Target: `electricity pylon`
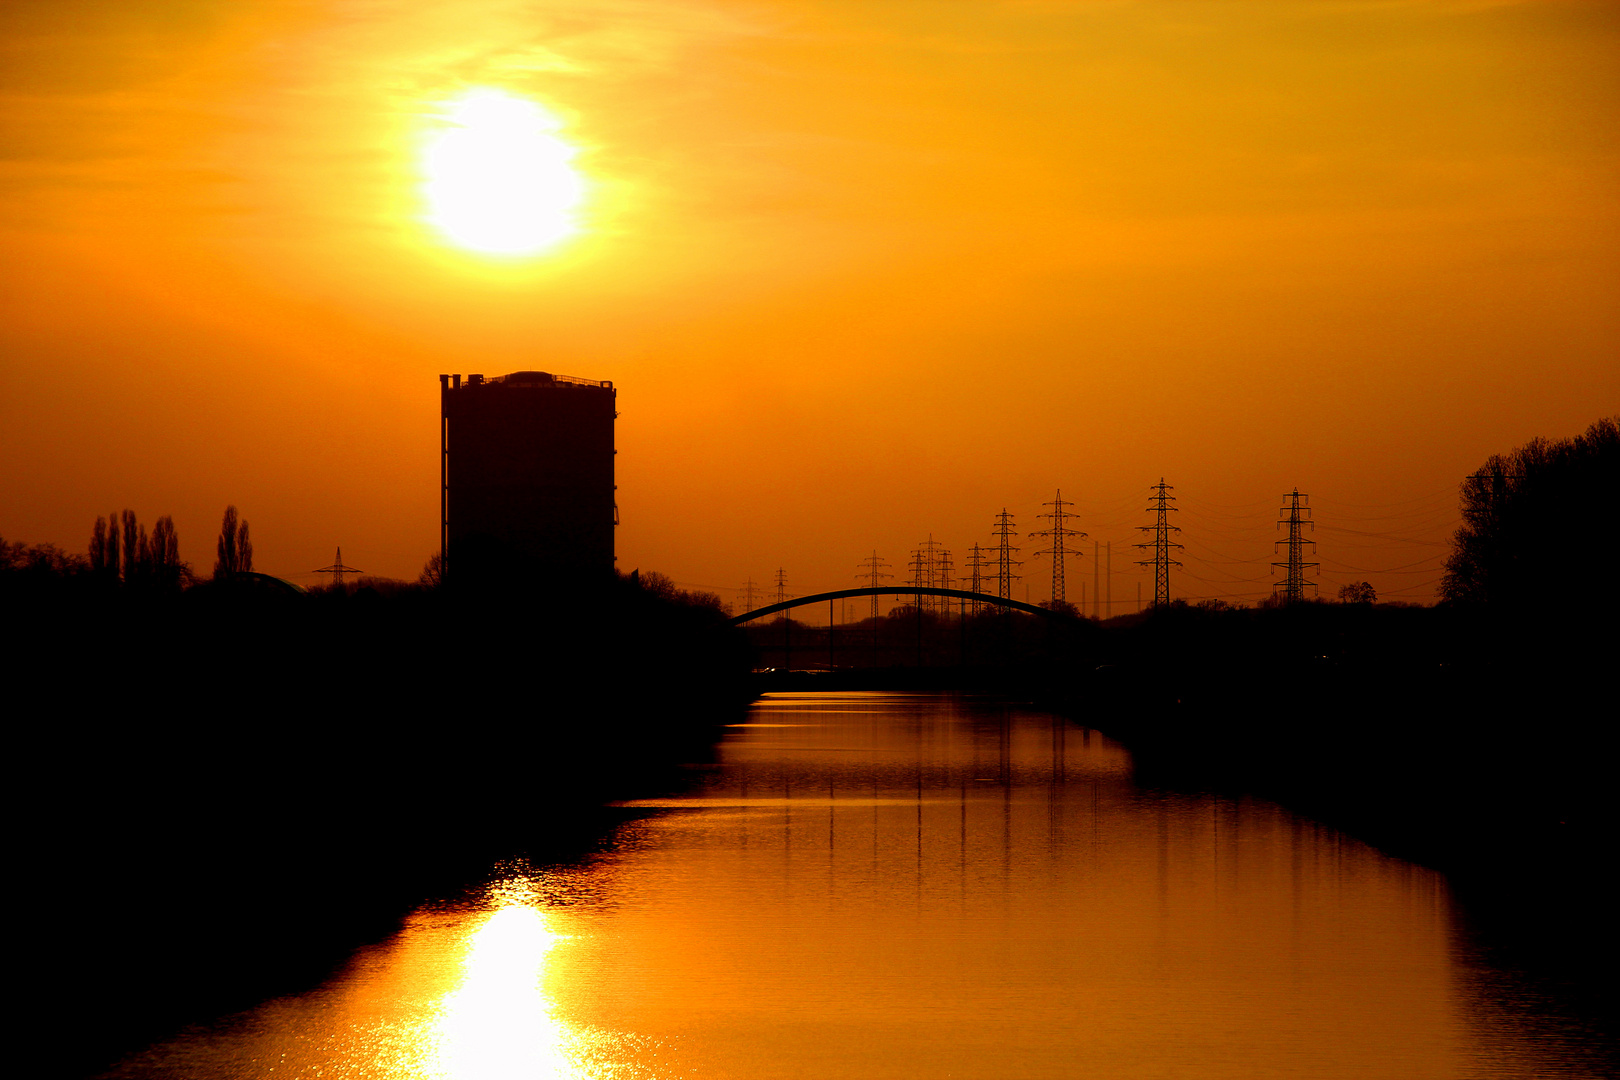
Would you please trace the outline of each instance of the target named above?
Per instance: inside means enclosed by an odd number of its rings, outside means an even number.
[[[334,583],[337,589],[341,590],[343,586],[343,577],[345,573],[358,574],[364,572],[356,568],[343,564],[340,547],[337,547],[335,563],[330,566],[318,569],[314,573],[330,573],[334,575]]]
[[[785,568],[779,568],[776,574],[776,603],[784,603],[788,596],[785,585],[786,580],[785,575]]]
[[[971,591],[975,593],[982,593],[982,585],[983,569],[987,564],[983,548],[975,543],[971,548],[967,560],[967,565],[971,572]],[[976,616],[981,608],[981,601],[975,600],[970,602],[970,613]]]
[[[997,558],[998,596],[1003,599],[1011,599],[1011,582],[1019,576],[1012,573],[1012,566],[1021,566],[1022,562],[1012,558],[1013,554],[1021,549],[1010,543],[1011,538],[1019,535],[1013,529],[1013,516],[1004,508],[998,516],[991,533],[998,539]]]
[[[1169,605],[1169,568],[1173,565],[1181,568],[1181,563],[1170,558],[1170,548],[1182,549],[1183,545],[1170,540],[1170,533],[1182,531],[1177,527],[1169,524],[1167,513],[1179,509],[1166,505],[1175,498],[1166,493],[1174,487],[1166,484],[1161,476],[1161,482],[1152,488],[1157,494],[1151,497],[1152,503],[1147,510],[1156,513],[1155,525],[1137,527],[1142,531],[1150,531],[1155,538],[1149,543],[1140,543],[1134,546],[1140,549],[1154,548],[1154,554],[1152,560],[1138,560],[1137,566],[1154,566],[1155,576],[1155,587],[1154,608]]]
[[[864,579],[870,588],[879,588],[881,579],[893,577],[892,574],[882,572],[882,568],[891,565],[884,560],[880,559],[875,549],[871,555],[860,564],[862,571],[856,575],[857,579]],[[871,618],[876,620],[878,616],[879,598],[875,593],[871,598]]]
[[[949,552],[930,534],[928,540],[922,543],[919,548],[914,550],[911,567],[913,573],[911,585],[928,588],[939,587],[941,573],[948,574],[950,567]],[[948,610],[948,602],[943,598],[937,598],[943,602],[936,605],[934,597],[918,593],[915,598],[919,608]]]
[[[758,584],[749,578],[741,588],[744,598],[744,611],[754,611],[757,605],[757,597],[761,596]]]
[[[1294,603],[1305,599],[1305,588],[1317,589],[1316,583],[1305,580],[1304,572],[1306,568],[1319,566],[1316,562],[1303,562],[1303,545],[1312,544],[1314,554],[1315,541],[1306,539],[1302,536],[1301,527],[1309,524],[1314,532],[1314,522],[1308,517],[1310,510],[1301,500],[1308,499],[1308,495],[1303,495],[1295,488],[1291,494],[1283,496],[1290,501],[1283,506],[1281,512],[1286,513],[1287,517],[1279,519],[1277,525],[1288,524],[1289,530],[1288,539],[1274,542],[1274,554],[1276,543],[1287,543],[1287,559],[1283,562],[1273,562],[1272,567],[1285,567],[1286,577],[1282,584],[1283,599],[1285,603]]]
[[[932,587],[932,568],[927,548],[919,548],[912,551],[910,563],[911,577],[909,584],[917,588]],[[923,608],[924,594],[919,592],[914,595],[914,606],[919,612]]]
[[[1052,550],[1036,552],[1052,556],[1053,569],[1052,600],[1055,606],[1065,604],[1064,560],[1067,555],[1084,555],[1081,551],[1068,548],[1066,543],[1067,537],[1084,538],[1087,534],[1078,530],[1068,528],[1063,524],[1072,515],[1064,511],[1065,501],[1061,499],[1060,488],[1054,501],[1043,504],[1054,507],[1053,513],[1038,515],[1052,520],[1053,528],[1030,533],[1032,537],[1050,537],[1052,541]]]
[[[953,587],[952,571],[954,567],[950,551],[942,547],[935,552],[933,581],[936,588],[949,589]],[[936,609],[943,615],[949,616],[951,601],[950,597],[934,597]]]

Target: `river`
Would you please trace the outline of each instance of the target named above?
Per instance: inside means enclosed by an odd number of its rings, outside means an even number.
[[[1126,750],[1075,723],[1029,708],[935,695],[782,693],[760,700],[681,795],[639,803],[602,852],[564,865],[502,864],[460,896],[426,901],[391,939],[361,950],[325,985],[183,1033],[124,1060],[107,1076],[350,1080],[572,1078],[611,1080],[901,1078],[1313,1078],[1549,1078],[1603,1076],[1593,1040],[1526,1002],[1511,974],[1491,970],[1470,945],[1441,874],[1399,861],[1263,801],[1159,792],[1136,786]]]

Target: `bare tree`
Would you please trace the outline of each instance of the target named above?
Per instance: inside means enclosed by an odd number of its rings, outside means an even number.
[[[249,524],[244,520],[240,523],[237,545],[237,552],[239,564],[239,572],[251,572],[253,568],[253,547],[250,537]]]
[[[1349,604],[1370,604],[1376,602],[1376,593],[1374,588],[1369,582],[1349,583],[1340,588],[1338,595],[1340,601]]]
[[[233,574],[250,572],[252,568],[252,548],[248,523],[244,520],[239,522],[237,509],[233,504],[225,509],[217,545],[217,558],[214,570],[215,578],[229,577]]]
[[[126,509],[121,514],[123,552],[122,553],[123,577],[126,582],[134,581],[139,575],[142,554],[140,530],[136,516],[133,511]]]
[[[108,569],[108,532],[106,519],[98,516],[94,525],[89,550],[89,558],[92,571],[98,575],[104,575]],[[112,570],[116,574],[116,565]]]
[[[189,568],[179,560],[177,535],[172,518],[166,515],[158,519],[150,535],[132,511],[126,510],[96,519],[90,542],[88,564],[93,573],[117,581],[121,579],[127,583],[152,582],[165,587],[177,587],[189,576]]]
[[[148,551],[150,572],[156,582],[164,587],[173,587],[179,584],[183,575],[183,566],[179,560],[177,535],[171,516],[165,515],[158,519],[153,528]]]
[[[119,517],[116,511],[109,515],[109,522],[106,534],[105,559],[105,570],[112,578],[117,579],[120,573],[120,544]]]
[[[638,570],[636,576],[637,583],[642,590],[651,595],[663,599],[673,599],[679,590],[671,578],[659,571],[642,571]]]
[[[233,504],[225,509],[217,544],[217,556],[213,575],[217,578],[225,577],[235,572],[237,565],[237,511]]]

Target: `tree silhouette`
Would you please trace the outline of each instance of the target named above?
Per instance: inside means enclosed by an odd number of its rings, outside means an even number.
[[[153,528],[147,555],[149,573],[156,584],[169,589],[178,586],[186,573],[184,565],[180,562],[177,535],[171,516],[165,515],[158,519]]]
[[[107,522],[105,518],[98,516],[94,525],[89,548],[89,558],[91,570],[99,576],[105,576],[110,570],[113,575],[117,575],[116,554],[110,567],[108,562],[109,548],[109,540]]]
[[[215,578],[225,578],[234,574],[252,572],[252,548],[248,523],[244,520],[239,522],[237,509],[233,504],[225,509],[217,545],[217,556],[214,572]]]
[[[140,576],[143,542],[145,538],[133,511],[126,509],[121,513],[122,535],[122,577],[127,582],[134,581]]]
[[[1616,517],[1614,494],[1620,487],[1620,417],[1602,418],[1573,440],[1551,441],[1539,437],[1505,455],[1494,455],[1462,484],[1462,526],[1455,535],[1441,585],[1442,598],[1453,603],[1485,606],[1506,612],[1600,607],[1617,599],[1613,575],[1581,573],[1572,567],[1572,553],[1582,546],[1613,542]]]
[[[177,535],[172,518],[167,515],[160,517],[149,535],[132,511],[126,510],[96,520],[90,541],[88,564],[91,571],[99,576],[128,584],[147,583],[169,588],[178,587],[189,574],[189,569],[180,561]]]
[[[115,582],[121,574],[119,516],[117,512],[113,512],[109,517],[105,540],[104,556],[105,560],[104,569]]]
[[[1345,584],[1338,592],[1339,600],[1344,603],[1369,604],[1376,602],[1376,592],[1373,586],[1367,582]]]

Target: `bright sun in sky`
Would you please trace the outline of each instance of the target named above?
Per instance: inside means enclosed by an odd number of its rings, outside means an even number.
[[[496,89],[472,89],[444,105],[438,132],[427,142],[423,162],[428,220],[455,245],[477,252],[506,256],[538,254],[580,230],[575,216],[584,196],[584,181],[571,163],[578,151],[556,135],[562,123],[536,102]]]

